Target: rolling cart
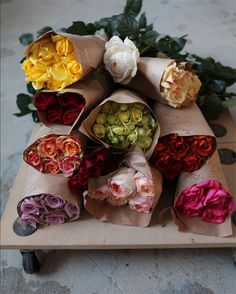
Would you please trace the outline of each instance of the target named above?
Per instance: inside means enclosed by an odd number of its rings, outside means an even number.
[[[158,224],[157,214],[154,212],[152,221],[150,227],[144,228],[114,225],[96,220],[83,211],[81,218],[77,221],[60,225],[45,226],[39,229],[32,234],[27,236],[18,236],[13,230],[13,224],[17,218],[16,203],[14,196],[17,192],[18,185],[24,181],[24,176],[21,172],[21,167],[18,172],[14,186],[11,190],[7,205],[1,221],[1,249],[20,249],[23,261],[23,267],[26,273],[32,274],[38,272],[43,259],[45,250],[55,250],[74,249],[78,250],[89,249],[138,249],[197,248],[214,248],[225,247],[232,248],[235,254],[236,242],[236,213],[232,215],[233,223],[233,235],[227,238],[223,238],[179,232],[176,226],[171,219],[168,219],[164,227]],[[225,111],[220,118],[210,124],[217,137],[218,145],[218,150],[223,168],[226,177],[231,191],[236,199],[236,130],[232,119],[228,111]]]

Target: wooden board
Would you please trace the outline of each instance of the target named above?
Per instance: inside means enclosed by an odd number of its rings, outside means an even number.
[[[15,200],[11,192],[1,223],[1,248],[16,249],[102,249],[124,249],[159,248],[202,248],[225,247],[236,247],[236,227],[233,225],[233,236],[225,238],[214,237],[189,233],[178,232],[174,223],[169,219],[165,228],[158,225],[157,215],[155,213],[150,227],[146,228],[131,227],[115,225],[98,221],[89,216],[86,212],[83,212],[80,220],[75,222],[58,225],[46,226],[40,229],[30,236],[24,237],[17,236],[12,230],[12,226],[17,216]],[[231,190],[236,198],[236,183],[235,179],[236,171],[236,162],[232,165],[223,165],[223,169],[229,184]],[[217,148],[227,148],[232,149],[236,152],[235,136],[226,139],[232,141],[226,143],[221,141]],[[16,189],[18,181],[22,181],[21,169],[19,171],[12,192]],[[233,130],[229,132],[233,135]]]

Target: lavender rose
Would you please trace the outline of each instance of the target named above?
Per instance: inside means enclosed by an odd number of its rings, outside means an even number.
[[[65,200],[59,197],[48,195],[47,195],[44,197],[44,201],[45,205],[51,208],[55,209],[62,208],[65,204]]]
[[[50,214],[46,215],[45,216],[45,221],[47,225],[56,224],[63,224],[68,218],[68,217],[64,210],[61,210],[57,211],[51,211]]]
[[[79,208],[76,206],[70,203],[66,203],[64,207],[64,209],[69,218],[71,218],[75,215],[78,215],[80,212]]]

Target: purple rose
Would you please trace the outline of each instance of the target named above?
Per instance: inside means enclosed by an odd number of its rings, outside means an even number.
[[[27,213],[23,213],[21,216],[21,220],[22,224],[27,224],[31,225],[36,228],[37,227],[37,223],[40,223],[38,217],[39,216],[29,214]]]
[[[77,206],[73,205],[70,203],[66,203],[65,208],[64,206],[65,211],[69,218],[71,218],[75,215],[79,215],[80,211],[80,210]]]
[[[20,209],[23,214],[32,214],[39,215],[39,208],[37,202],[34,201],[33,197],[29,197],[31,198],[26,198],[22,201],[20,205]]]
[[[63,224],[68,218],[68,217],[65,212],[66,211],[60,210],[58,211],[53,211],[49,214],[45,215],[45,218],[46,224],[50,225],[53,224]]]
[[[62,208],[65,204],[65,200],[59,197],[48,195],[47,195],[44,197],[44,201],[45,205],[51,208],[55,209]]]

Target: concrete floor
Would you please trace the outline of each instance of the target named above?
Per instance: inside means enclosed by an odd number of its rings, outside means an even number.
[[[114,294],[118,293],[131,294],[153,293],[168,294],[172,293],[201,294],[230,294],[235,293],[236,285],[236,270],[232,261],[232,253],[230,249],[209,249],[205,250],[149,250],[137,251],[133,250],[115,251],[65,251],[52,253],[43,265],[41,273],[36,276],[30,276],[23,273],[21,265],[21,257],[18,251],[2,250],[1,255],[2,293],[6,294],[15,293],[26,293],[49,294],[54,293],[69,294]],[[16,93],[25,91],[24,76],[20,68],[19,61],[23,55],[24,49],[17,40],[21,33],[34,32],[46,25],[52,26],[56,29],[65,26],[69,26],[72,20],[92,21],[121,12],[126,0],[1,0],[1,72],[2,76],[1,95],[1,157],[2,195],[1,211],[3,211],[7,200],[9,189],[12,185],[21,159],[22,152],[25,147],[33,127],[33,123],[30,116],[19,118],[12,115],[17,109],[15,102]],[[176,36],[188,33],[188,41],[186,49],[203,56],[212,56],[225,64],[236,67],[235,51],[236,47],[236,0],[144,0],[144,8],[150,22],[154,22],[158,31]],[[232,90],[236,91],[235,85]]]

